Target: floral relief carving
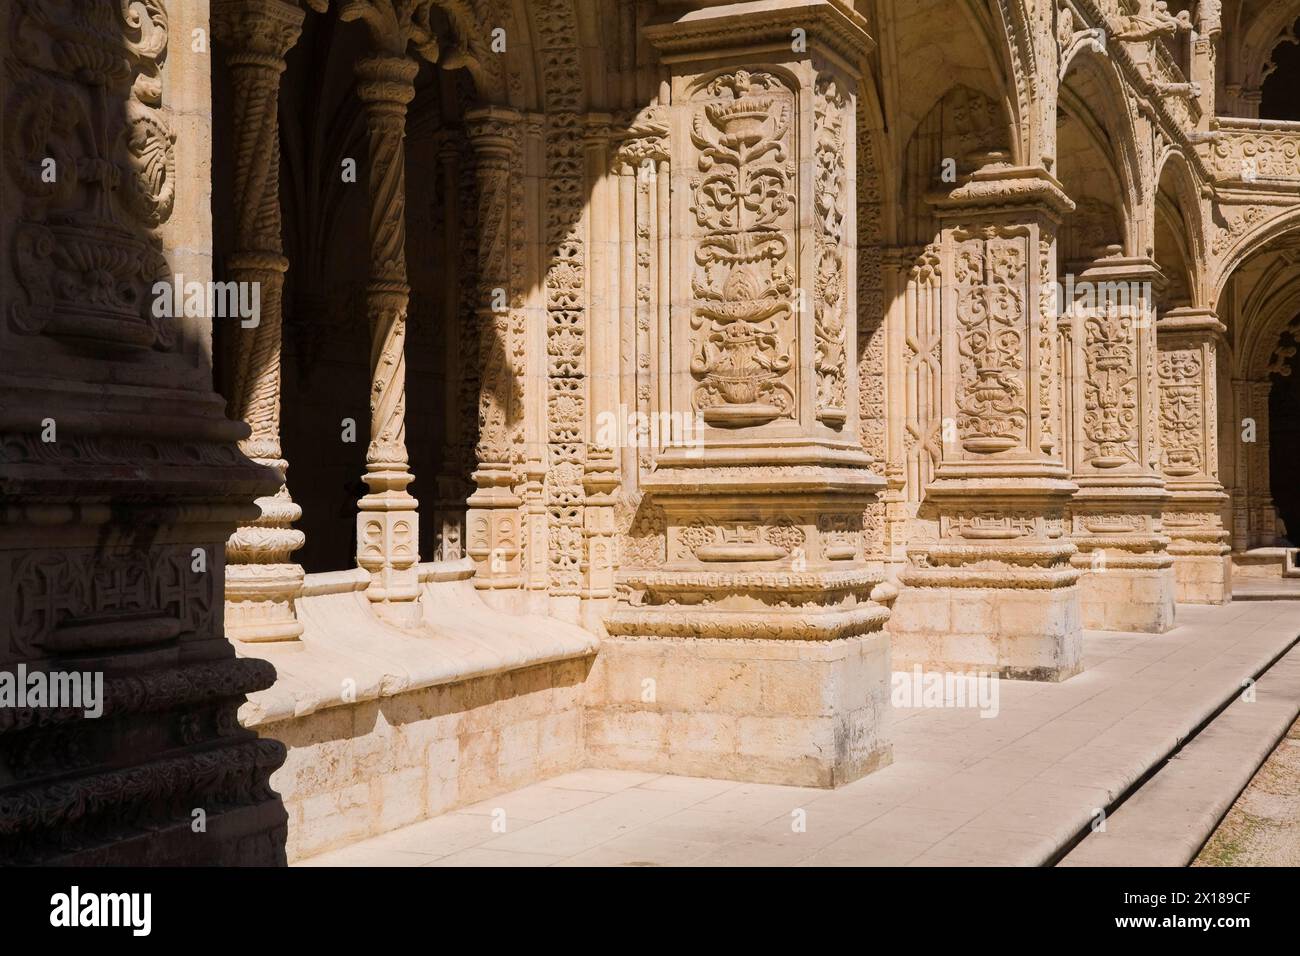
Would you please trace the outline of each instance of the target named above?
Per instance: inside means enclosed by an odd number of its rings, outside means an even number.
[[[10,321],[19,332],[47,334],[115,351],[170,347],[176,342],[172,320],[153,316],[151,285],[169,273],[155,229],[171,216],[175,195],[175,136],[162,114],[159,68],[167,53],[167,15],[159,0],[48,2],[15,0],[12,53],[7,65],[13,78],[5,125],[5,166],[25,200],[23,217],[15,228],[16,273],[23,294],[9,304]]]
[[[1158,369],[1160,388],[1160,436],[1162,451],[1162,464],[1165,474],[1174,477],[1186,477],[1202,471],[1203,461],[1201,441],[1203,420],[1202,413],[1203,393],[1202,376],[1203,362],[1199,349],[1176,349],[1161,352]]]
[[[819,421],[838,428],[846,419],[846,333],[845,314],[847,291],[843,260],[844,222],[848,198],[846,194],[844,116],[847,98],[831,77],[820,77],[816,85],[814,101],[815,124],[814,128],[815,148],[814,201],[816,262],[814,306],[816,404]]]
[[[958,429],[963,448],[970,453],[996,453],[1024,444],[1027,426],[1024,312],[1027,262],[1024,237],[999,235],[997,229],[988,229],[978,236],[959,240],[954,251],[954,280],[957,347],[960,374],[957,386]]]
[[[694,250],[691,372],[698,382],[692,401],[710,425],[737,427],[763,424],[795,413],[790,295],[795,291],[790,242],[795,220],[794,164],[791,158],[791,125],[795,106],[789,89],[770,73],[740,71],[715,78],[701,93],[708,98],[695,112],[690,138],[698,151],[699,177],[692,182],[692,210],[701,233]]]
[[[1134,319],[1117,308],[1108,308],[1101,312],[1088,315],[1083,320],[1083,339],[1084,373],[1083,458],[1097,468],[1112,468],[1138,461],[1138,379],[1135,373],[1137,344]]]

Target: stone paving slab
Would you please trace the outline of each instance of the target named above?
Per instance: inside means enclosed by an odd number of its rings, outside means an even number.
[[[835,791],[595,769],[580,770],[306,861],[301,865],[373,865],[376,860],[409,865],[1045,865],[1086,832],[1097,811],[1111,806],[1239,691],[1244,679],[1261,674],[1293,645],[1300,634],[1300,606],[1291,602],[1252,602],[1222,606],[1178,606],[1179,626],[1164,635],[1085,632],[1085,672],[1061,684],[999,681],[997,716],[982,717],[976,708],[929,707],[894,708],[894,764]]]
[[[1200,733],[1190,741],[1107,819],[1105,828],[1093,831],[1060,861],[1063,866],[1188,866],[1300,712],[1300,645],[1272,666],[1254,686],[1253,699],[1242,693]]]

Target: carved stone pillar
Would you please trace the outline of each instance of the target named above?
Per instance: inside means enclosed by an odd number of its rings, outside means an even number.
[[[0,102],[4,115],[0,195],[0,583],[0,671],[26,691],[37,688],[21,675],[47,674],[52,697],[0,706],[0,862],[73,866],[284,864],[286,812],[267,781],[284,760],[285,746],[241,727],[236,716],[248,693],[270,687],[276,674],[269,662],[236,655],[224,632],[225,546],[233,531],[258,517],[254,499],[275,494],[282,476],[240,453],[250,426],[227,418],[213,387],[209,345],[213,322],[236,319],[167,310],[174,275],[205,286],[211,280],[212,225],[208,174],[212,157],[209,64],[188,52],[192,35],[210,28],[207,3],[13,0],[0,5]]]
[[[1114,630],[1162,632],[1174,626],[1174,573],[1161,517],[1169,498],[1160,462],[1160,397],[1153,287],[1161,277],[1152,260],[1115,258],[1097,260],[1074,268],[1063,282],[1063,298],[1069,310],[1072,373],[1068,382],[1073,476],[1079,488],[1071,507],[1071,536],[1079,551],[1072,561],[1081,571],[1080,585],[1084,627]]]
[[[589,745],[605,764],[818,786],[839,786],[891,759],[882,721],[887,708],[888,644],[881,560],[869,561],[864,544],[865,514],[883,486],[859,438],[856,345],[855,108],[860,79],[853,67],[871,48],[862,20],[829,3],[739,4],[693,11],[646,30],[672,70],[671,104],[661,104],[671,165],[670,260],[671,309],[666,367],[655,368],[673,422],[703,422],[698,440],[662,448],[640,484],[643,492],[618,581],[622,601],[608,619],[593,707],[588,713]],[[791,50],[794,27],[806,31],[806,50]]]
[[[475,152],[478,184],[478,287],[479,428],[475,489],[468,501],[467,525],[468,553],[476,564],[475,585],[482,590],[516,589],[522,584],[519,496],[515,493],[516,471],[511,461],[510,429],[516,415],[511,403],[514,378],[509,361],[510,331],[508,304],[519,291],[511,287],[510,225],[512,165],[517,158],[521,116],[517,111],[491,107],[466,114],[470,139]]]
[[[405,337],[409,290],[405,260],[405,170],[404,147],[406,108],[413,98],[418,63],[404,56],[378,56],[357,62],[357,92],[365,111],[369,146],[370,242],[371,264],[366,300],[371,342],[370,441],[366,452],[367,471],[363,478],[369,490],[360,500],[357,527],[357,562],[373,575],[366,593],[380,616],[397,626],[411,627],[419,622],[418,539],[417,500],[406,490],[414,476],[410,473],[405,438]]]
[[[1054,295],[1056,228],[1073,205],[1047,171],[992,163],[960,181],[950,192],[930,196],[941,226],[937,248],[925,252],[915,266],[929,278],[923,286],[939,292],[940,386],[939,460],[918,510],[891,629],[895,642],[894,667],[928,665],[993,672],[1012,678],[1063,680],[1080,670],[1081,640],[1076,569],[1069,564],[1076,548],[1062,532],[1063,509],[1075,488],[1061,459]]]
[[[434,561],[455,561],[464,557],[464,535],[466,488],[460,453],[465,431],[470,425],[459,412],[458,402],[462,365],[465,359],[460,326],[455,320],[459,313],[459,282],[447,281],[444,288],[445,332],[448,349],[444,359],[448,382],[444,394],[446,414],[447,439],[441,451],[440,471],[435,479],[434,522],[436,547]],[[444,133],[438,151],[441,197],[443,241],[448,263],[456,262],[455,253],[465,240],[464,227],[460,220],[461,145],[454,136]]]
[[[282,290],[288,262],[283,256],[280,230],[278,93],[285,55],[298,39],[304,15],[300,7],[280,0],[217,0],[212,7],[214,36],[228,44],[227,64],[231,74],[233,118],[234,249],[227,262],[229,280],[259,286],[260,313],[258,324],[235,330],[233,387],[228,406],[231,417],[248,423],[252,431],[240,449],[257,463],[278,468],[282,476],[287,468],[280,446]],[[302,513],[283,482],[275,495],[257,499],[261,517],[237,529],[226,544],[227,568],[225,591],[227,631],[232,638],[253,642],[297,639],[304,627],[296,618],[294,602],[301,592],[304,572],[289,556],[304,544],[304,535],[290,526]]]
[[[1218,457],[1217,354],[1225,329],[1212,311],[1178,307],[1157,320],[1161,466],[1171,496],[1163,515],[1163,527],[1170,539],[1169,552],[1173,558],[1177,601],[1189,603],[1222,604],[1231,599],[1231,570],[1229,536],[1222,517],[1228,500],[1220,482]]]

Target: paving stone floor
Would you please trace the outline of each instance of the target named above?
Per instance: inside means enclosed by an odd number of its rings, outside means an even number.
[[[1094,817],[1167,755],[1192,731],[1295,642],[1300,633],[1300,602],[1252,601],[1213,607],[1179,605],[1177,628],[1163,635],[1085,632],[1085,672],[1063,684],[999,681],[997,716],[983,717],[978,708],[896,708],[893,715],[894,764],[844,787],[826,790],[598,769],[579,770],[307,860],[300,865],[508,866],[553,865],[1041,865],[1054,861],[1065,845],[1087,831]]]

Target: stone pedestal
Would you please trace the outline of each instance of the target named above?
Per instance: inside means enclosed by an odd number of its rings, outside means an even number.
[[[942,456],[919,508],[891,624],[896,668],[924,667],[992,672],[1011,678],[1063,680],[1080,670],[1081,635],[1074,545],[1063,532],[1063,512],[1075,488],[1061,459],[1054,299],[1055,229],[1073,205],[1047,171],[993,162],[963,178],[950,192],[931,196],[941,227],[935,263],[941,287]]]
[[[1161,519],[1169,498],[1160,469],[1160,393],[1158,387],[1153,285],[1161,278],[1153,260],[1110,257],[1074,266],[1064,284],[1068,314],[1065,320],[1068,418],[1072,430],[1071,467],[1079,490],[1071,504],[1071,537],[1079,551],[1072,560],[1081,573],[1080,584],[1084,628],[1162,633],[1174,625],[1174,574]]]
[[[835,787],[890,759],[880,720],[888,688],[887,609],[881,561],[866,561],[867,514],[883,485],[859,441],[857,369],[849,343],[856,343],[855,113],[860,81],[855,67],[872,43],[859,20],[838,4],[813,2],[780,7],[750,2],[689,12],[646,31],[672,69],[672,106],[664,110],[672,165],[670,367],[656,369],[674,416],[704,423],[690,447],[663,447],[640,484],[644,495],[617,581],[621,601],[608,619],[610,692],[596,695],[589,719],[602,729],[596,746],[626,767]],[[686,727],[697,743],[681,748],[672,739],[674,726]],[[791,29],[806,30],[806,49],[792,50]]]
[[[1222,520],[1229,499],[1219,482],[1217,386],[1217,354],[1225,328],[1211,311],[1180,307],[1163,314],[1157,322],[1159,358],[1161,465],[1170,495],[1162,519],[1173,563],[1177,601],[1186,603],[1223,604],[1231,599],[1231,569],[1229,533]]]

